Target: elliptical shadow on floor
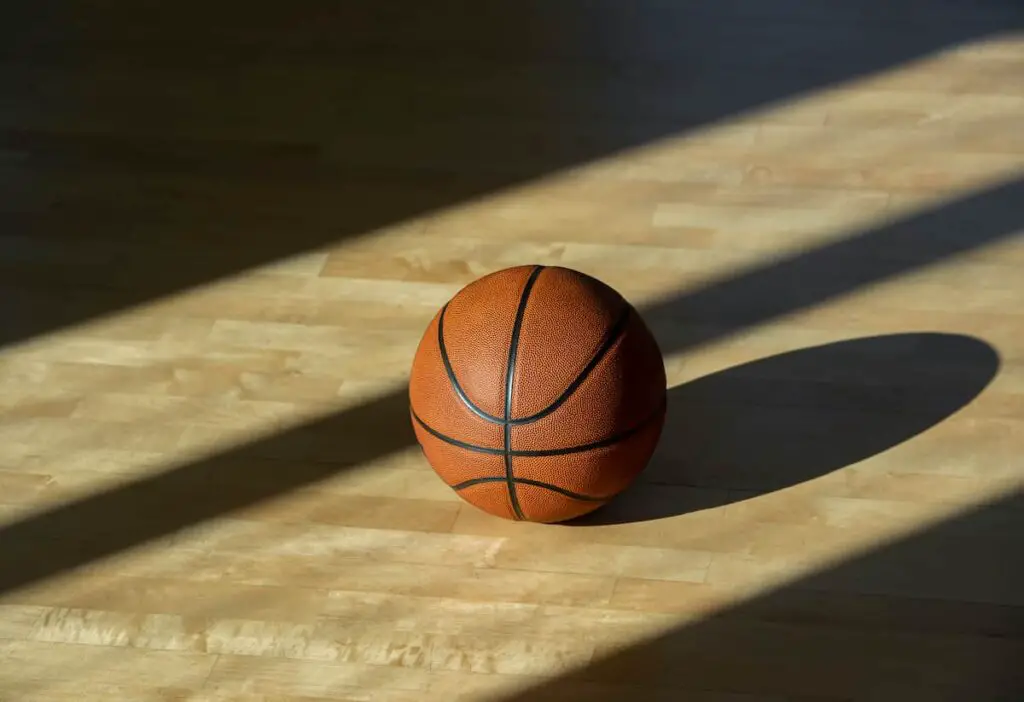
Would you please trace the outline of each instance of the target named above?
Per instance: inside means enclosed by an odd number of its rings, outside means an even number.
[[[971,402],[994,378],[1000,361],[996,350],[976,337],[937,333],[910,333],[852,339],[772,356],[705,376],[669,390],[669,411],[660,445],[646,470],[631,487],[606,506],[569,524],[587,526],[654,520],[718,506],[803,483],[874,456],[921,434]]]

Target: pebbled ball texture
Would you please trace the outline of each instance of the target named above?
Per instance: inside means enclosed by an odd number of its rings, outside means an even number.
[[[414,357],[409,388],[413,427],[425,456],[438,475],[466,501],[493,515],[509,519],[542,522],[561,522],[594,511],[628,486],[647,465],[661,435],[666,410],[666,379],[663,359],[655,339],[635,309],[615,290],[593,277],[564,267],[518,266],[491,273],[467,285],[440,310],[426,330]]]

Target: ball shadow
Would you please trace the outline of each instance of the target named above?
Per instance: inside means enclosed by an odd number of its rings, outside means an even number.
[[[630,488],[606,506],[570,524],[585,526],[645,521],[711,508],[802,483],[881,453],[931,428],[970,402],[991,382],[1000,364],[996,349],[974,337],[940,333],[910,333],[854,339],[777,355],[708,375],[670,390],[668,413],[661,442],[647,469]]]

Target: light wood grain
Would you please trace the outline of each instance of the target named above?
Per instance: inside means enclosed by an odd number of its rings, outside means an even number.
[[[470,702],[492,701],[898,702],[1021,699],[1024,689],[1024,208],[1024,14],[1010,2],[708,3],[588,3],[173,3],[52,2],[0,9],[0,194],[0,701]],[[433,313],[467,282],[501,267],[532,262],[574,267],[608,281],[639,307],[662,343],[671,390],[667,432],[647,473],[611,506],[576,525],[501,522],[464,503],[434,475],[412,440],[403,390],[415,346]]]

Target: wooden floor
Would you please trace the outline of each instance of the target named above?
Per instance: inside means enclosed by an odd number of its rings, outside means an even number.
[[[80,1],[5,4],[0,20],[0,701],[676,702],[1005,702],[1024,700],[1024,107],[1024,6],[1008,0],[856,0],[839,4],[784,0],[454,3]],[[638,485],[581,523],[552,526],[497,521],[463,502],[432,473],[413,441],[404,388],[414,348],[431,315],[464,284],[492,270],[528,262],[571,266],[609,282],[636,304],[657,334],[668,366],[670,410],[662,445]]]

